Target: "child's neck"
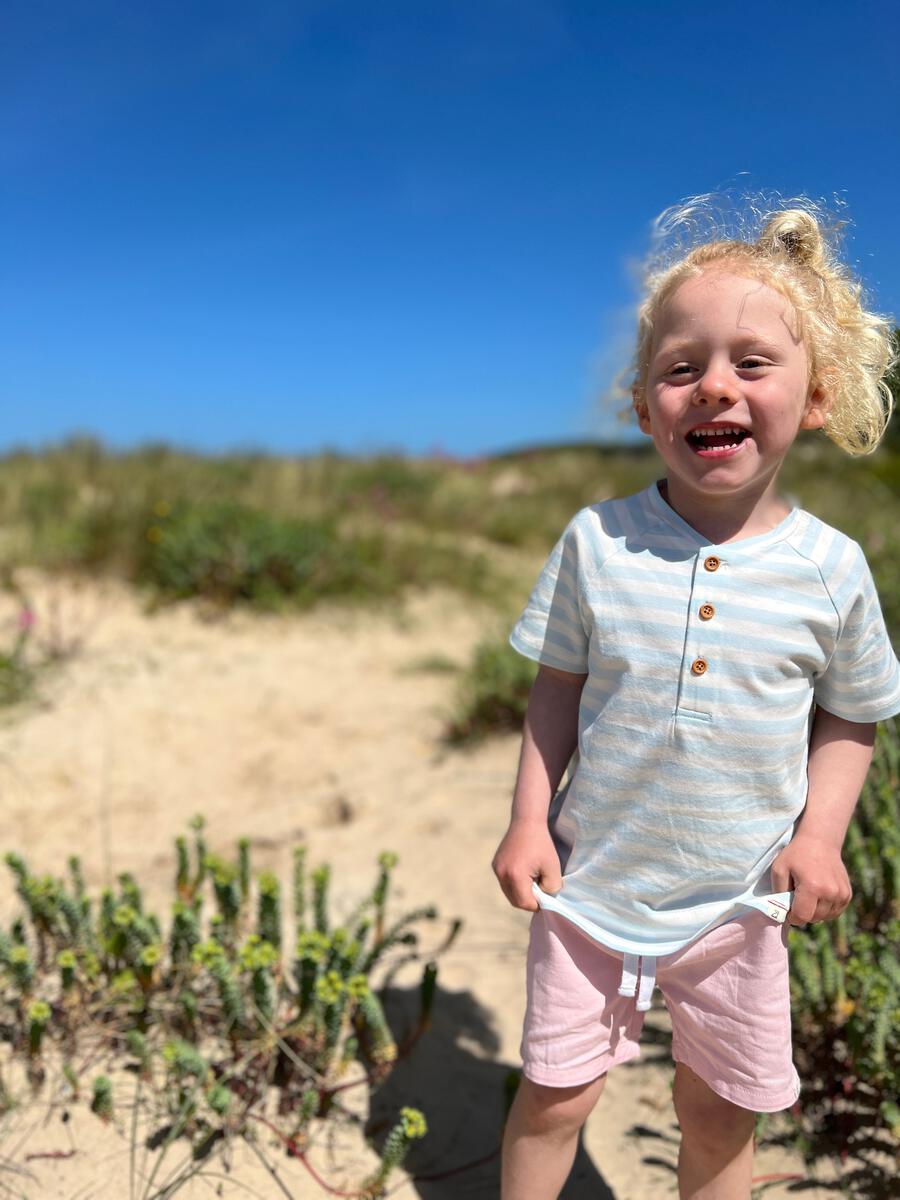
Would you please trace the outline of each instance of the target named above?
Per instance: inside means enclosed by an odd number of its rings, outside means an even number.
[[[663,479],[658,486],[662,497],[676,513],[711,544],[719,545],[764,534],[777,527],[791,511],[791,506],[778,495],[773,481],[763,494],[719,497],[696,496]]]

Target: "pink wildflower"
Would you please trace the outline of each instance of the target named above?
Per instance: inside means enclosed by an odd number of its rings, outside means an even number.
[[[19,612],[18,623],[20,630],[27,631],[31,629],[35,621],[35,616],[34,611],[27,607],[23,607]]]

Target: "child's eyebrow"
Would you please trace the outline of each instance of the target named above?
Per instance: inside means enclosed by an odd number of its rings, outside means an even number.
[[[762,336],[746,335],[742,334],[734,339],[730,347],[742,355],[755,350],[773,357],[784,352],[784,348]],[[704,338],[681,338],[670,342],[664,338],[653,355],[654,359],[660,356],[689,355],[699,348],[704,348],[707,344]]]

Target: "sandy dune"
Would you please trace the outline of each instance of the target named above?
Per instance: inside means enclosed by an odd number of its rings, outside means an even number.
[[[496,1155],[503,1112],[503,1080],[517,1061],[527,917],[506,907],[489,870],[490,857],[505,824],[517,753],[516,738],[499,738],[467,753],[441,748],[440,733],[454,678],[414,669],[427,655],[448,655],[461,664],[495,617],[447,594],[412,597],[398,615],[329,609],[303,616],[268,618],[237,613],[211,620],[187,604],[147,616],[138,597],[116,584],[54,585],[33,581],[38,631],[54,623],[62,637],[82,640],[81,650],[42,684],[40,700],[5,718],[0,731],[1,849],[20,848],[36,870],[59,870],[74,848],[80,852],[90,884],[98,885],[126,868],[148,883],[152,900],[166,896],[172,869],[171,841],[196,811],[207,815],[211,847],[229,852],[240,834],[252,836],[256,866],[271,866],[287,878],[292,842],[305,837],[313,860],[333,863],[337,902],[348,908],[371,879],[378,850],[398,852],[394,910],[435,901],[444,917],[463,917],[464,932],[442,961],[435,1026],[375,1099],[376,1111],[390,1117],[403,1102],[425,1110],[432,1130],[409,1162],[416,1179],[399,1178],[391,1194],[435,1200],[499,1195]],[[589,1122],[574,1178],[563,1195],[572,1200],[647,1200],[675,1195],[677,1136],[670,1108],[665,1011],[651,1013],[644,1061],[613,1072],[604,1099]],[[0,1144],[0,1195],[93,1200],[128,1197],[128,1149],[124,1130],[104,1129],[89,1113],[64,1124],[38,1107],[15,1115]],[[196,1181],[182,1196],[285,1195],[252,1156],[237,1157],[230,1177]],[[362,1143],[345,1140],[330,1152],[324,1140],[315,1153],[331,1183],[352,1186],[374,1161]],[[293,1197],[323,1195],[297,1162],[279,1159],[280,1177]],[[803,1172],[797,1160],[773,1149],[759,1154],[757,1173]],[[401,977],[390,1008],[401,1020],[414,979]],[[10,889],[4,877],[0,900],[8,912]],[[75,1150],[65,1159],[26,1156]],[[775,1185],[765,1195],[786,1197],[785,1185]]]

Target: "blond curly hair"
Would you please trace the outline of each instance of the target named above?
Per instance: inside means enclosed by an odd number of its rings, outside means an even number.
[[[650,263],[645,273],[645,297],[638,310],[638,342],[633,364],[631,391],[635,408],[642,408],[656,322],[663,305],[682,283],[711,269],[726,270],[764,283],[784,294],[796,312],[810,364],[810,389],[820,388],[831,402],[823,429],[829,438],[849,453],[859,456],[873,451],[883,436],[894,402],[885,378],[895,360],[889,320],[867,309],[862,287],[838,255],[835,243],[838,226],[829,229],[809,201],[802,206],[790,207],[764,215],[762,229],[755,241],[715,237],[696,246],[671,264]],[[707,197],[667,210],[656,224],[665,234],[695,219]]]

